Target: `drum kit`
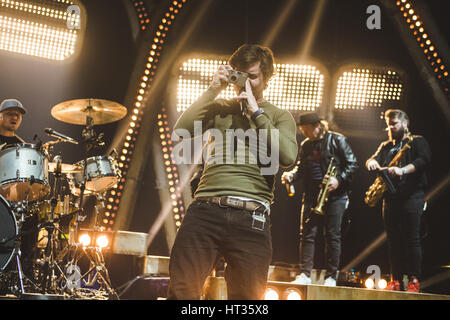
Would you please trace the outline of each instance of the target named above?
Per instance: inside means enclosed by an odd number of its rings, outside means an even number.
[[[109,276],[104,264],[104,259],[100,248],[87,248],[82,246],[77,238],[82,222],[86,217],[83,207],[83,197],[94,196],[101,205],[95,208],[104,207],[104,194],[116,184],[121,177],[117,162],[115,151],[107,156],[88,156],[91,151],[103,145],[103,133],[97,134],[93,126],[115,122],[126,116],[127,110],[124,106],[111,101],[99,99],[79,99],[60,103],[52,108],[51,115],[56,119],[65,123],[84,126],[79,141],[48,128],[43,131],[56,139],[45,143],[5,145],[0,147],[0,294],[12,294],[18,296],[29,294],[49,294],[76,297],[83,290],[82,276],[78,264],[82,255],[87,256],[90,264],[87,274],[97,280],[97,293],[101,290],[109,297],[116,295],[111,286]],[[81,144],[85,149],[84,159],[72,164],[63,163],[61,155],[54,155],[53,147],[59,143]],[[26,274],[23,259],[25,248],[24,239],[34,234],[36,242],[32,244],[32,271]],[[99,225],[97,209],[93,230],[104,231]]]

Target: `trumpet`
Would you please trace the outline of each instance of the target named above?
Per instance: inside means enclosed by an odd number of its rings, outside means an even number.
[[[328,199],[328,186],[332,177],[336,177],[337,173],[336,166],[333,165],[334,157],[332,157],[328,166],[327,171],[321,183],[320,188],[319,194],[317,200],[317,204],[315,208],[314,207],[313,212],[319,215],[323,215],[323,207],[327,201]]]

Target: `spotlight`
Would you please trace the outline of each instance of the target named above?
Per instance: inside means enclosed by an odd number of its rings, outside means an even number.
[[[284,292],[285,300],[302,300],[302,296],[298,289],[293,288],[289,288]]]
[[[369,279],[366,279],[365,283],[365,287],[368,289],[373,289],[375,285],[375,283],[373,279],[371,278],[367,278]]]
[[[78,242],[84,247],[88,247],[91,243],[91,238],[88,233],[82,233],[79,237]]]
[[[103,234],[102,235],[98,235],[96,239],[96,245],[100,248],[104,248],[108,247],[109,243],[109,240],[107,236]]]
[[[270,287],[269,286],[266,290],[264,298],[264,300],[279,300],[279,295],[278,291],[274,288]]]
[[[380,279],[378,282],[378,289],[384,290],[387,286],[387,281],[384,279]]]

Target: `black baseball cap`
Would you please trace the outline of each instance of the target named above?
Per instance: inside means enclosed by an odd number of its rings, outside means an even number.
[[[299,125],[305,125],[318,123],[321,120],[318,114],[314,112],[308,112],[310,113],[305,113],[299,116],[298,126]]]

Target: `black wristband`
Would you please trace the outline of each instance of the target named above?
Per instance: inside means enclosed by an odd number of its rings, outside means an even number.
[[[264,113],[264,110],[261,108],[258,109],[258,110],[251,115],[251,120],[253,120],[253,122],[256,118],[257,117],[263,113]]]

